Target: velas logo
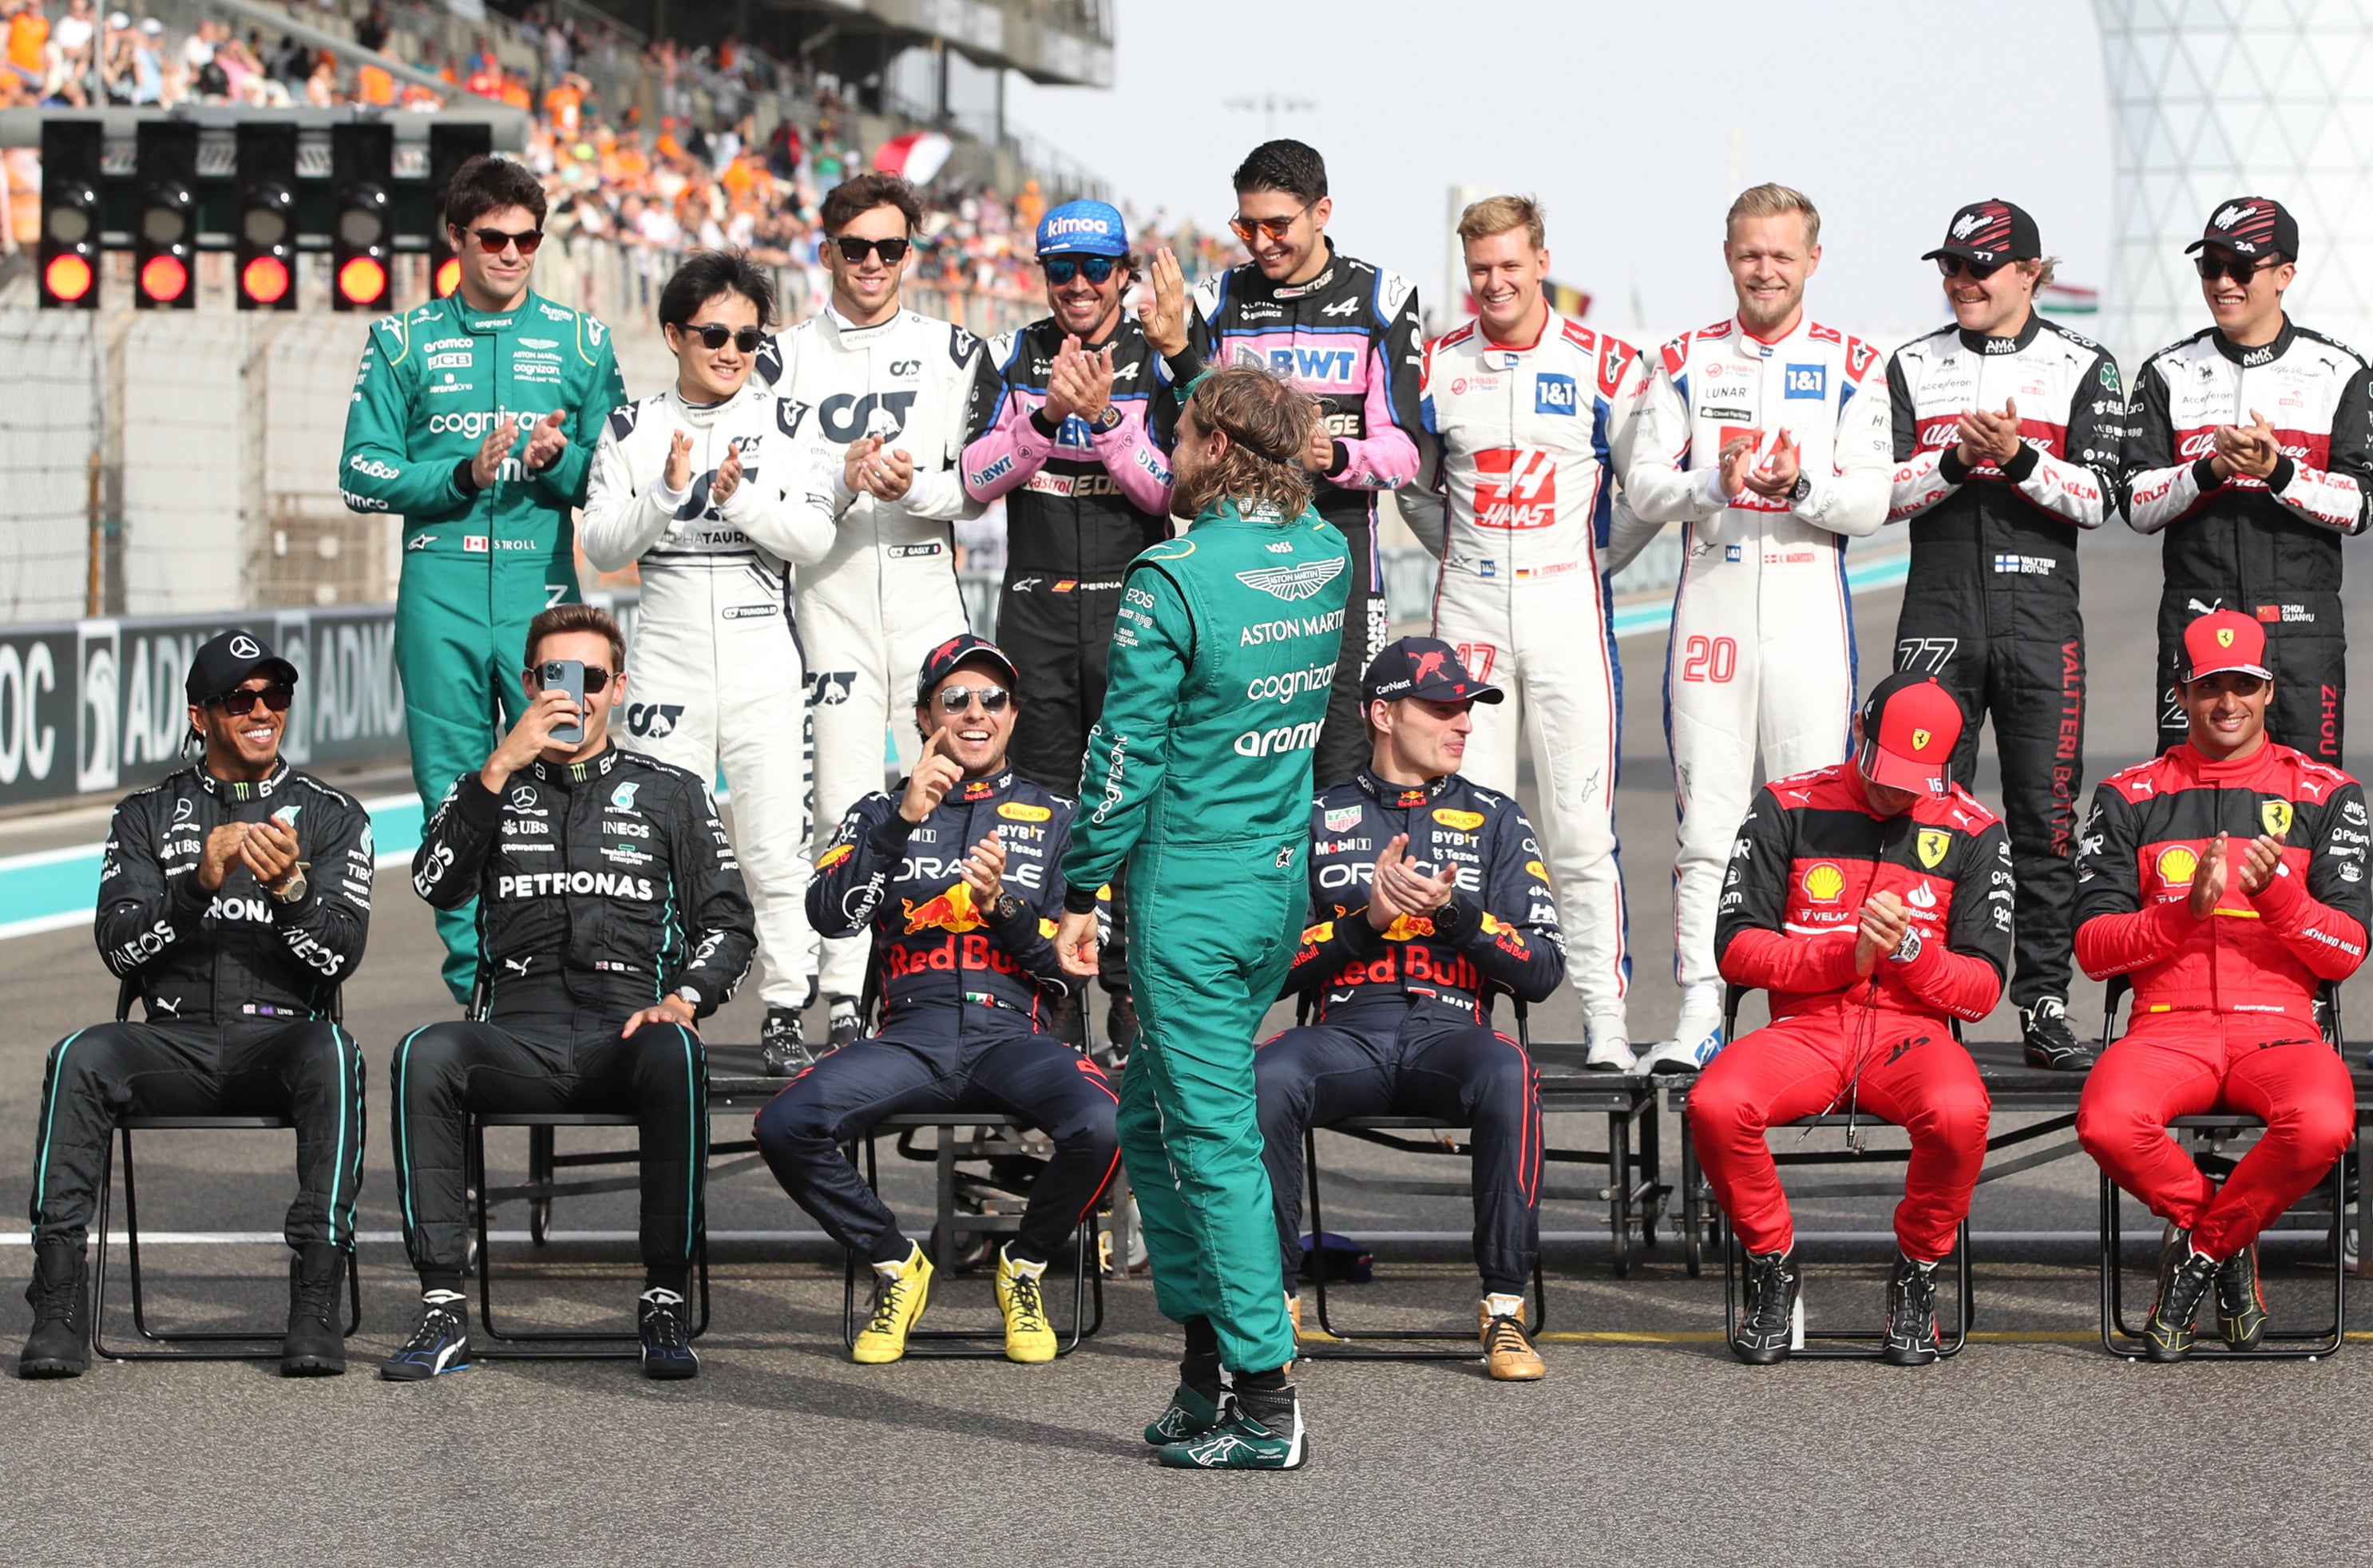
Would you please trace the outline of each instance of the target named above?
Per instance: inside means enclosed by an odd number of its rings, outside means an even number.
[[[1925,750],[1933,737],[1929,730],[1923,728],[1915,728],[1911,733],[1912,747],[1916,751]]]
[[[255,659],[262,656],[262,648],[252,638],[243,635],[233,637],[228,646],[228,651],[235,657],[242,659]]]
[[[960,882],[918,906],[902,899],[902,909],[906,922],[906,930],[909,935],[934,929],[958,933],[982,929],[987,923],[975,909],[969,884]]]
[[[1815,864],[1806,870],[1802,880],[1803,889],[1815,902],[1836,903],[1843,891],[1845,880],[1841,870],[1832,862],[1823,861]]]
[[[1553,455],[1537,449],[1502,448],[1478,451],[1473,509],[1476,527],[1497,530],[1525,530],[1549,526],[1556,521],[1557,471]]]
[[[2198,869],[2198,855],[2192,848],[2176,844],[2161,851],[2156,862],[2156,870],[2162,883],[2170,886],[2188,886],[2192,881]]]

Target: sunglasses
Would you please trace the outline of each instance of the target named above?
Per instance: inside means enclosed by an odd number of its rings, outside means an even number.
[[[2246,288],[2253,275],[2275,263],[2258,262],[2236,256],[2220,261],[2204,253],[2195,257],[2194,265],[2200,278],[2204,281],[2215,281],[2222,276]]]
[[[895,237],[875,240],[848,236],[835,238],[834,242],[845,263],[851,265],[862,264],[870,252],[878,253],[884,264],[894,266],[902,261],[911,247],[908,239]]]
[[[1947,254],[1936,258],[1938,268],[1943,276],[1949,279],[1967,275],[1976,281],[1982,281],[1990,277],[2007,263],[1981,263],[1955,255]]]
[[[751,326],[730,328],[718,322],[695,325],[688,324],[679,330],[685,333],[696,337],[703,345],[712,351],[722,349],[730,340],[738,351],[745,355],[754,354],[765,339],[766,333],[762,328]]]
[[[532,229],[515,233],[494,228],[477,228],[468,231],[476,240],[481,251],[489,255],[497,255],[515,244],[521,257],[532,257],[536,253],[545,236],[541,229]]]
[[[612,672],[600,666],[588,665],[583,667],[583,690],[589,696],[599,694],[605,688],[612,677]],[[532,668],[524,672],[526,678],[540,688],[543,684],[540,670]]]
[[[1311,209],[1306,205],[1292,214],[1282,217],[1266,217],[1258,219],[1248,219],[1239,214],[1229,218],[1229,227],[1245,244],[1254,243],[1256,231],[1265,233],[1271,240],[1282,241],[1303,216]]]
[[[1100,285],[1109,280],[1118,264],[1117,258],[1104,256],[1058,256],[1043,259],[1041,264],[1047,281],[1058,286],[1070,284],[1076,275],[1083,275],[1091,283]]]
[[[941,688],[936,695],[939,707],[949,715],[964,712],[976,696],[984,711],[993,714],[1003,711],[1011,698],[1006,688],[993,684],[976,687],[960,685]]]
[[[209,699],[210,705],[219,707],[228,714],[234,717],[243,717],[251,713],[259,702],[272,712],[286,712],[293,699],[293,688],[287,685],[274,684],[259,689],[241,687]]]

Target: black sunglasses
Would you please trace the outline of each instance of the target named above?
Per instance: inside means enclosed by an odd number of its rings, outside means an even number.
[[[475,238],[481,250],[488,255],[499,254],[509,246],[516,245],[521,257],[532,257],[536,253],[545,235],[540,229],[514,232],[489,227],[473,228],[467,231]]]
[[[707,323],[696,325],[688,324],[679,330],[696,338],[708,349],[713,351],[722,349],[729,340],[744,355],[754,354],[766,336],[764,329],[754,326],[730,328],[719,323]]]
[[[1109,280],[1119,263],[1116,258],[1103,256],[1058,256],[1043,259],[1042,265],[1046,280],[1058,286],[1070,283],[1076,275],[1083,275],[1092,283],[1100,285]]]
[[[1938,268],[1943,276],[1949,279],[1960,277],[1965,274],[1974,280],[1981,282],[1990,277],[2007,263],[1981,263],[1950,253],[1936,257]]]
[[[939,706],[947,714],[958,714],[966,710],[974,698],[977,697],[984,711],[993,714],[1004,710],[1011,699],[1009,690],[995,684],[976,687],[961,685],[942,687],[936,694]]]
[[[275,684],[262,688],[239,688],[209,699],[210,705],[219,707],[228,714],[234,717],[244,717],[251,712],[259,701],[272,712],[286,712],[293,700],[293,688],[287,685]]]
[[[2223,276],[2246,288],[2254,274],[2276,263],[2259,262],[2237,256],[2220,260],[2203,252],[2194,259],[2195,269],[2203,281],[2214,281]]]
[[[853,265],[862,264],[869,252],[877,252],[885,264],[894,266],[903,260],[910,247],[908,239],[895,237],[874,240],[842,235],[834,240],[845,263]]]
[[[590,696],[601,693],[607,686],[613,673],[601,666],[586,665],[582,669],[584,692]],[[540,669],[530,668],[524,672],[527,678],[540,687],[543,684]]]

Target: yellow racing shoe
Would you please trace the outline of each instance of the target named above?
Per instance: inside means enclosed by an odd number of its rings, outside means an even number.
[[[1047,1315],[1043,1293],[1043,1276],[1047,1264],[1022,1262],[1011,1257],[1009,1248],[1000,1248],[995,1278],[995,1296],[1005,1324],[1005,1353],[1008,1360],[1023,1363],[1046,1363],[1057,1358],[1058,1341]]]
[[[925,1310],[933,1269],[918,1245],[911,1245],[909,1257],[900,1263],[874,1265],[876,1282],[872,1307],[866,1327],[858,1334],[851,1351],[853,1361],[863,1365],[894,1363],[905,1356],[907,1334]]]
[[[1545,1376],[1545,1364],[1526,1333],[1526,1302],[1521,1295],[1489,1295],[1478,1304],[1479,1337],[1483,1347],[1489,1375],[1496,1381],[1535,1381]]]

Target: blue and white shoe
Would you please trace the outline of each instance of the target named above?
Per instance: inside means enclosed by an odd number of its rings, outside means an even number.
[[[643,1293],[638,1301],[638,1321],[643,1373],[647,1378],[658,1380],[685,1379],[697,1375],[699,1360],[690,1341],[689,1316],[684,1299],[675,1292],[654,1287]]]
[[[420,1322],[410,1340],[382,1362],[380,1372],[383,1380],[417,1381],[468,1368],[470,1352],[465,1299],[456,1292],[438,1290],[423,1293]]]
[[[1722,1049],[1725,1042],[1720,1015],[1684,1012],[1677,1025],[1675,1038],[1655,1047],[1640,1059],[1641,1072],[1697,1072],[1706,1066]]]
[[[1638,1059],[1629,1043],[1627,1020],[1624,1012],[1619,1010],[1591,1013],[1586,1022],[1588,1047],[1584,1064],[1587,1069],[1630,1074],[1638,1071]]]

